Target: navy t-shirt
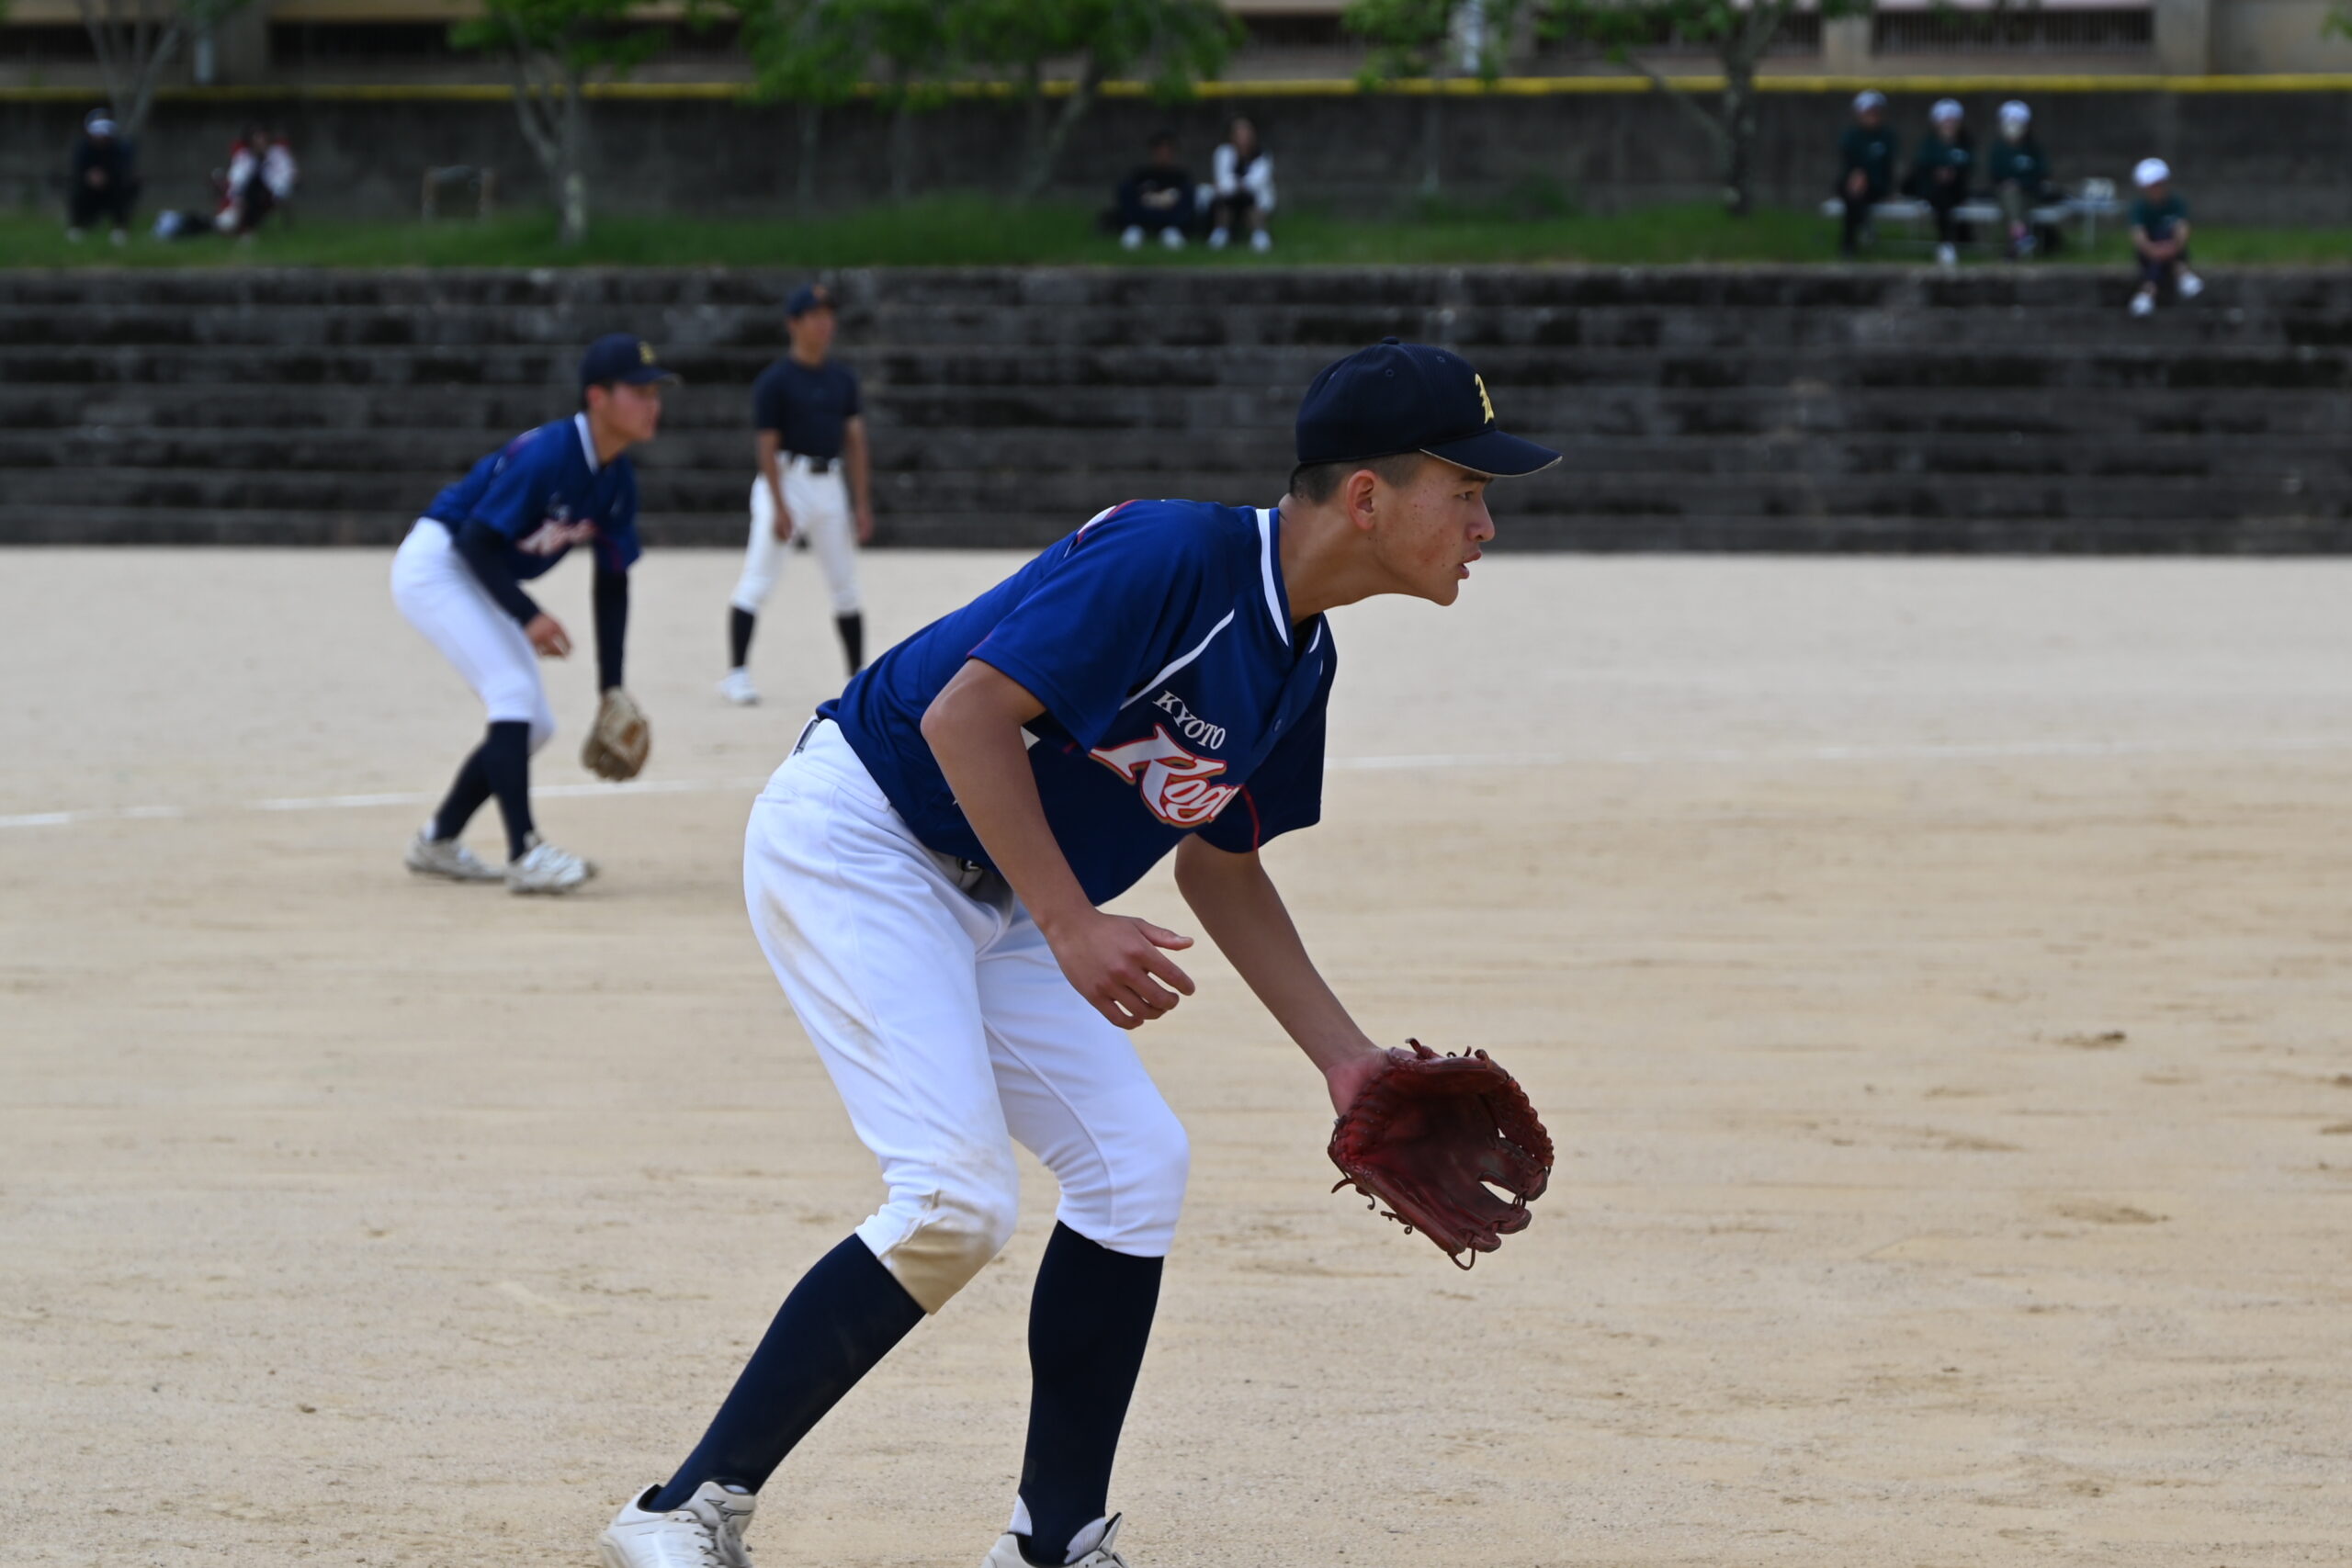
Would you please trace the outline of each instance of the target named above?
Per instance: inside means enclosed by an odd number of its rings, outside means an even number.
[[[526,432],[478,462],[463,479],[441,491],[424,514],[445,524],[454,535],[473,520],[487,523],[509,541],[505,562],[517,581],[535,579],[553,567],[575,544],[594,542],[600,565],[609,572],[626,571],[642,554],[637,531],[638,491],[632,465],[626,456],[596,465],[584,415],[575,415]]]
[[[1327,706],[1337,659],[1324,616],[1293,626],[1281,576],[1278,513],[1182,501],[1125,502],[1050,547],[1009,579],[890,649],[818,711],[835,721],[899,815],[930,849],[989,863],[918,727],[930,703],[969,658],[987,662],[1026,688],[1046,709],[1029,724],[1029,757],[1048,823],[1089,899],[1101,904],[1127,889],[1190,832],[1237,853],[1319,820]]]
[[[783,452],[820,458],[838,457],[842,452],[844,423],[862,412],[857,378],[847,367],[832,360],[812,368],[787,355],[771,365],[754,382],[752,396],[755,430],[777,432]]]
[[[2162,201],[2152,201],[2143,195],[2134,198],[2129,217],[2132,225],[2143,231],[2151,241],[2161,243],[2171,239],[2177,225],[2188,218],[2187,203],[2177,194],[2169,192]]]

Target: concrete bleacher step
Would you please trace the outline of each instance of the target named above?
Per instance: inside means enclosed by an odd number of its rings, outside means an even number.
[[[2337,548],[2352,502],[2352,467],[2338,454],[2352,424],[2352,276],[2332,270],[2224,276],[2197,306],[2130,321],[2122,274],[2075,268],[1313,268],[852,270],[837,276],[846,353],[865,380],[886,542],[1036,544],[1120,498],[1174,493],[1262,502],[1280,491],[1298,388],[1336,354],[1385,333],[1453,343],[1475,355],[1510,425],[1561,446],[1571,474],[1505,491],[1503,547],[1996,549]],[[747,383],[785,344],[782,306],[798,274],[678,268],[660,271],[101,271],[0,276],[0,540],[128,539],[309,543],[394,539],[430,495],[489,446],[570,408],[571,367],[584,338],[622,325],[651,335],[687,377],[641,467],[648,536],[668,543],[738,541],[751,468]]]

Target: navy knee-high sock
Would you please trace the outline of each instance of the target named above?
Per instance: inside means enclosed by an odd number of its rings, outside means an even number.
[[[432,834],[437,840],[456,840],[482,804],[490,798],[492,786],[483,762],[487,741],[469,754],[458,772],[447,795],[435,814]]]
[[[923,1311],[858,1236],[853,1235],[813,1266],[791,1292],[697,1447],[648,1508],[663,1512],[682,1506],[705,1481],[732,1482],[756,1493],[801,1438],[923,1317]]]
[[[729,669],[741,669],[747,665],[748,652],[755,625],[755,614],[730,604],[729,626]]]
[[[496,797],[506,830],[510,861],[521,859],[534,830],[528,795],[528,767],[530,753],[530,724],[521,721],[500,721],[490,724],[486,739],[479,751],[489,790]]]
[[[1035,1282],[1029,1332],[1033,1402],[1019,1494],[1032,1528],[1021,1542],[1023,1557],[1036,1564],[1063,1564],[1073,1536],[1107,1512],[1108,1487],[1117,1443],[1150,1334],[1164,1259],[1115,1253],[1057,1223],[1046,1248]]]

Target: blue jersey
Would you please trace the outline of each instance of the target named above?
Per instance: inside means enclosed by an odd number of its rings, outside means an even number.
[[[632,465],[625,456],[598,466],[584,413],[528,431],[479,462],[462,479],[442,491],[424,513],[457,532],[470,521],[485,522],[507,539],[506,563],[516,580],[530,580],[548,571],[573,545],[593,542],[603,569],[625,572],[641,554],[637,530],[638,491]]]
[[[1293,626],[1282,581],[1278,513],[1180,501],[1132,502],[1104,513],[1038,556],[1011,578],[892,649],[819,712],[834,720],[900,816],[929,848],[987,864],[986,853],[956,803],[918,726],[930,703],[969,658],[987,662],[1028,690],[1046,710],[1029,724],[1029,759],[1049,825],[1088,897],[1098,904],[1123,893],[1190,832],[1237,853],[1319,819],[1327,705],[1337,660],[1324,616]]]

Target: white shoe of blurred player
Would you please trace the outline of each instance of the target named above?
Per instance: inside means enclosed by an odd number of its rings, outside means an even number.
[[[752,1562],[742,1540],[742,1532],[756,1506],[756,1497],[716,1482],[705,1482],[682,1507],[666,1513],[649,1512],[644,1506],[662,1488],[657,1483],[623,1506],[598,1540],[598,1551],[605,1568],[752,1568]]]
[[[1252,233],[1250,243],[1253,251],[1261,254],[1270,252],[1273,244],[1270,232],[1261,230]]]
[[[2204,284],[2195,274],[2183,270],[2179,275],[2177,285],[2178,296],[2182,300],[2194,299],[2203,291]]]
[[[2153,294],[2144,289],[2134,293],[2130,303],[2130,314],[2135,318],[2145,317],[2153,313],[2156,302]]]
[[[516,894],[564,894],[572,891],[597,874],[594,863],[543,841],[534,835],[523,858],[508,863],[504,874],[509,892]]]
[[[718,685],[718,692],[727,702],[738,705],[754,705],[760,701],[760,694],[751,682],[747,670],[741,666],[729,670]]]
[[[1119,240],[1124,249],[1136,250],[1140,248],[1144,243],[1146,233],[1140,225],[1130,225],[1124,230]]]
[[[1957,247],[1951,243],[1939,243],[1936,249],[1935,256],[1937,265],[1944,269],[1952,269],[1958,265]]]
[[[437,876],[458,882],[494,882],[503,879],[504,872],[483,862],[458,840],[434,840],[430,824],[420,829],[406,850],[403,861],[408,870],[416,874]]]
[[[1186,243],[1185,235],[1179,230],[1172,227],[1161,230],[1161,242],[1164,247],[1172,251],[1184,249]]]
[[[1126,1559],[1114,1551],[1114,1541],[1120,1527],[1119,1516],[1099,1520],[1080,1530],[1070,1545],[1078,1554],[1066,1559],[1070,1568],[1131,1568]],[[979,1568],[1030,1568],[1020,1551],[1019,1537],[1009,1532],[1001,1537]]]
[[[1229,233],[1227,228],[1219,227],[1213,230],[1208,241],[1209,247],[1214,250],[1223,250],[1229,242]]]

